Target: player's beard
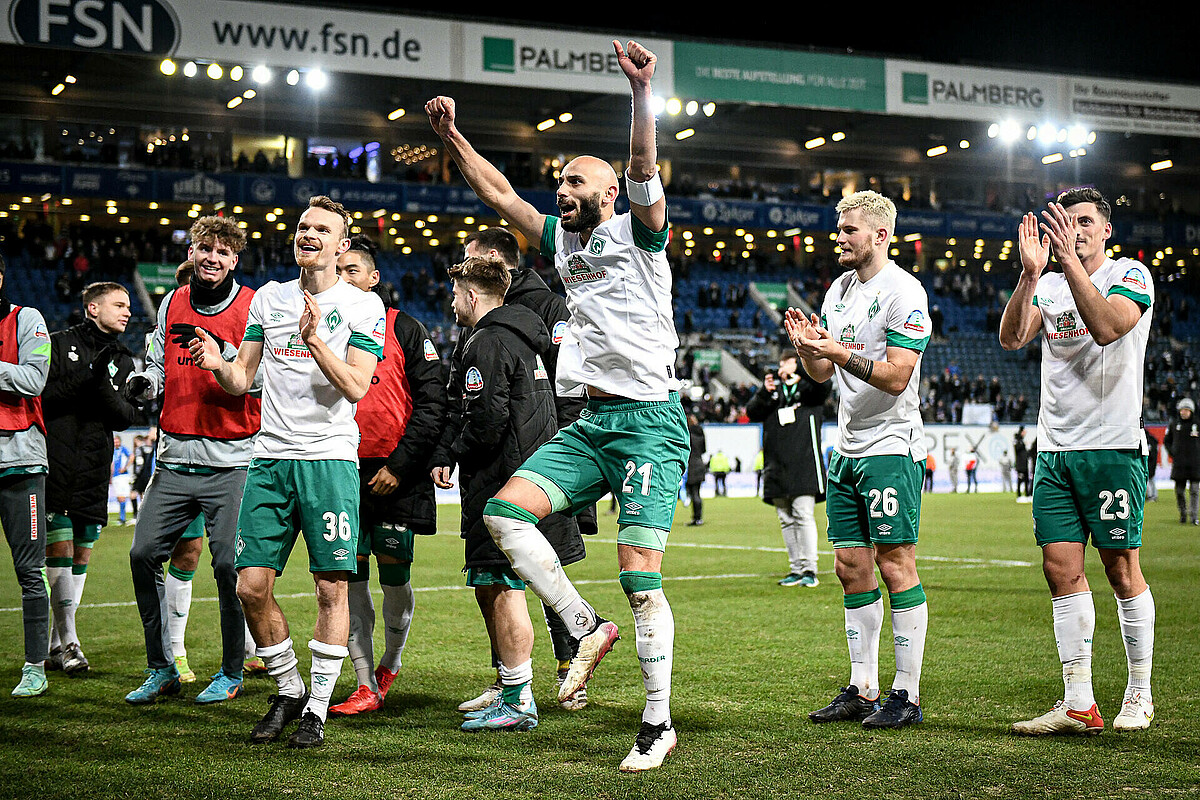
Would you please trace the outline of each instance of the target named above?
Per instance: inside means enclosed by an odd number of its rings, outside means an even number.
[[[561,222],[563,229],[569,232],[576,233],[587,230],[592,230],[602,222],[600,201],[601,194],[597,193],[589,197],[579,199],[574,221],[569,223],[565,221]]]

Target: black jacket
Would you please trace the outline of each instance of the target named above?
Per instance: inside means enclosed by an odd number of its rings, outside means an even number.
[[[510,270],[511,282],[505,297],[505,304],[522,306],[531,310],[541,319],[550,336],[550,345],[543,359],[549,374],[552,390],[555,384],[557,361],[563,330],[570,318],[570,313],[564,298],[549,289],[542,278],[529,268]],[[555,403],[558,428],[563,428],[577,420],[586,403],[586,397],[559,397],[556,392]],[[450,373],[450,383],[455,383],[462,357],[462,350],[471,333],[470,329],[463,328],[451,356]],[[456,417],[456,410],[452,409],[451,414]]]
[[[403,353],[405,379],[412,402],[412,408],[404,433],[393,452],[385,459],[361,459],[360,471],[368,481],[385,464],[398,481],[398,486],[392,494],[379,498],[363,489],[363,501],[386,509],[391,521],[405,524],[416,534],[436,534],[436,504],[431,472],[430,456],[440,437],[446,416],[446,395],[440,358],[426,356],[431,352],[436,355],[425,328],[420,322],[404,312],[396,315],[393,332]]]
[[[1191,418],[1185,421],[1177,415],[1169,424],[1163,442],[1173,461],[1171,477],[1175,481],[1185,481],[1200,480],[1200,422],[1193,411]]]
[[[704,456],[706,449],[706,440],[703,427],[699,423],[695,425],[688,424],[690,448],[687,469],[686,485],[694,485],[703,484],[707,471],[707,466]]]
[[[799,371],[799,380],[791,386],[778,382],[774,393],[761,389],[752,396],[745,410],[750,420],[763,423],[763,500],[772,505],[776,498],[789,498],[812,495],[818,503],[824,500],[826,484],[821,437],[822,407],[832,390],[831,382],[817,384],[804,371]],[[780,416],[781,408],[784,414],[795,420],[781,425]]]
[[[445,437],[432,463],[436,465],[458,465],[461,489],[462,535],[466,540],[465,567],[508,566],[508,560],[494,543],[483,521],[483,507],[536,449],[558,433],[553,390],[544,360],[550,345],[550,332],[533,312],[521,306],[502,305],[486,314],[472,331],[463,348],[459,371],[447,391],[451,399],[460,398],[461,425],[447,449]],[[575,521],[558,513],[543,520],[538,526],[565,565],[583,559],[584,549]]]
[[[49,468],[46,487],[47,512],[68,513],[78,522],[106,524],[108,495],[113,449],[113,433],[127,428],[139,418],[138,409],[122,398],[119,391],[134,367],[130,351],[113,335],[103,332],[89,320],[71,328],[51,334],[51,365],[42,400],[46,425]]]

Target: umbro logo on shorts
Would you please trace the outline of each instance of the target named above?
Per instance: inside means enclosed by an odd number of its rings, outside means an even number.
[[[349,551],[343,548],[341,548],[333,552],[334,557],[338,560],[343,560],[349,555]]]
[[[635,501],[631,501],[631,502],[624,504],[625,509],[632,515],[637,515],[644,506],[640,504]]]
[[[1123,540],[1125,537],[1125,531],[1119,528],[1115,528],[1110,531],[1110,535],[1112,539],[1117,540]]]
[[[878,526],[877,531],[882,534],[886,534],[891,532],[892,526],[885,523]]]

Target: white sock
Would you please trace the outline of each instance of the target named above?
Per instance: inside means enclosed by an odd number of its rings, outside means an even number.
[[[408,637],[415,608],[415,595],[410,581],[400,586],[382,585],[383,597],[382,613],[385,626],[384,639],[385,649],[379,664],[391,672],[398,672],[401,666],[402,653]]]
[[[81,605],[84,588],[87,578],[87,572],[76,573],[72,570],[71,578],[73,583],[74,601],[73,605],[69,608],[70,623],[73,639],[77,644],[79,641],[76,618],[79,606]]]
[[[64,567],[47,567],[47,578],[50,590],[50,599],[54,620],[54,632],[63,647],[78,641],[75,629],[75,584],[70,566]]]
[[[910,703],[919,704],[919,688],[928,621],[928,603],[922,603],[914,607],[892,612],[892,623],[896,668],[896,673],[892,688],[907,690]]]
[[[497,544],[509,559],[515,572],[524,580],[541,600],[555,609],[575,638],[580,638],[590,632],[596,626],[596,614],[589,604],[582,598],[565,573],[553,548],[533,523],[495,515],[485,515],[484,520]]]
[[[345,658],[348,654],[348,648],[310,639],[309,646],[312,657],[310,696],[303,713],[313,712],[324,721],[327,717],[328,707]]]
[[[871,700],[878,698],[880,692],[878,675],[879,643],[883,618],[883,602],[881,597],[872,603],[853,609],[845,609],[846,634],[851,666],[850,684],[858,688],[860,695]]]
[[[1127,691],[1132,692],[1141,692],[1146,699],[1152,700],[1151,687],[1155,618],[1155,604],[1149,586],[1144,592],[1132,598],[1125,599],[1117,598],[1117,611],[1126,652],[1128,668],[1128,678]]]
[[[247,622],[245,625],[245,632],[244,659],[247,660],[257,656],[257,647]]]
[[[528,708],[532,701],[532,681],[533,675],[532,660],[528,659],[522,663],[510,668],[501,663],[498,669],[498,673],[502,688],[510,692],[516,687],[521,687],[517,705],[522,708]]]
[[[185,636],[192,598],[192,581],[180,579],[168,572],[165,577],[165,591],[167,603],[168,616],[167,620],[173,655],[177,657],[185,657],[187,653],[185,645]]]
[[[642,718],[643,722],[653,725],[671,722],[670,701],[675,627],[673,613],[662,589],[633,592],[628,597],[635,622],[637,655],[640,663],[647,699]]]
[[[1092,645],[1095,623],[1095,610],[1092,595],[1090,591],[1052,598],[1054,632],[1063,672],[1065,705],[1069,708],[1082,711],[1090,709],[1095,703],[1091,678]]]
[[[373,635],[375,620],[375,612],[370,592],[369,582],[364,580],[348,582],[349,632],[347,649],[355,671],[358,685],[365,685],[373,691],[378,693],[378,687],[374,674]]]
[[[302,697],[306,691],[298,667],[298,660],[294,650],[293,643],[289,637],[282,642],[272,646],[258,648],[257,655],[263,659],[269,675],[276,680],[279,696],[297,698]]]

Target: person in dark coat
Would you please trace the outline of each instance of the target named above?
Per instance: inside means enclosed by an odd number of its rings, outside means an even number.
[[[48,666],[71,674],[89,669],[75,629],[75,612],[81,597],[92,549],[108,519],[108,496],[114,432],[125,430],[138,419],[138,411],[119,391],[134,368],[131,352],[117,337],[124,332],[131,315],[129,291],[117,282],[92,283],[82,291],[86,320],[66,330],[51,334],[51,365],[42,401],[46,424],[49,471],[47,476],[46,505],[49,513],[46,560],[54,620]]]
[[[753,395],[746,408],[749,419],[763,424],[764,472],[763,500],[776,508],[789,558],[789,573],[778,583],[782,586],[816,587],[819,583],[817,576],[817,535],[815,504],[824,501],[826,484],[821,441],[822,407],[832,390],[831,382],[817,383],[798,367],[798,355],[793,351],[785,351],[780,360],[778,371],[766,375],[763,388]]]
[[[524,728],[537,726],[537,710],[531,693],[533,632],[524,595],[525,585],[494,541],[483,520],[483,508],[534,451],[558,432],[554,395],[544,360],[552,338],[542,322],[529,308],[503,303],[512,277],[500,259],[469,258],[449,271],[454,284],[454,309],[459,323],[473,329],[462,351],[461,387],[449,386],[450,400],[459,399],[460,426],[448,449],[435,454],[433,476],[436,484],[449,489],[448,469],[458,463],[461,483],[462,534],[466,541],[465,570],[481,609],[499,662],[501,700],[521,710],[521,719],[509,721]],[[577,527],[547,518],[539,528],[551,543],[563,566],[580,560],[585,552]],[[495,727],[491,716],[466,720],[463,730],[480,730]]]
[[[1025,428],[1022,424],[1014,436],[1013,445],[1013,451],[1014,463],[1017,475],[1016,491],[1018,502],[1023,498],[1031,498],[1031,486],[1030,475],[1031,455],[1025,439]]]
[[[464,240],[464,256],[500,259],[509,271],[510,283],[505,296],[505,304],[523,306],[537,314],[550,334],[550,346],[544,358],[551,384],[555,384],[558,354],[570,317],[565,298],[551,290],[537,273],[521,264],[520,246],[515,236],[505,228],[492,227],[469,234]],[[572,651],[570,636],[566,626],[552,608],[543,603],[543,612],[557,665],[557,678],[559,682],[565,677]],[[575,525],[581,535],[597,534],[597,517],[595,505],[578,513],[574,518],[556,515],[547,524],[556,528],[561,527],[567,536]],[[578,419],[586,403],[584,394],[573,396],[555,390],[555,406],[558,428],[563,429]],[[451,384],[460,383],[462,352],[471,332],[469,328],[463,328],[450,359]],[[463,702],[459,708],[462,712],[475,711],[490,704],[499,693],[499,677],[496,682],[477,697]],[[559,704],[566,710],[579,710],[587,705],[586,686]],[[451,408],[452,423],[444,436],[452,437],[457,425],[458,409]],[[493,651],[492,662],[495,668],[500,662]]]
[[[1171,477],[1174,482],[1177,505],[1181,524],[1200,525],[1200,438],[1200,425],[1195,416],[1195,403],[1189,397],[1179,401],[1177,417],[1170,423],[1163,442],[1173,460]]]
[[[690,452],[686,476],[685,485],[692,511],[692,519],[687,525],[692,526],[704,525],[703,512],[703,504],[701,496],[701,488],[707,473],[707,465],[704,458],[706,447],[704,430],[695,414],[688,414],[687,421],[690,440]]]

